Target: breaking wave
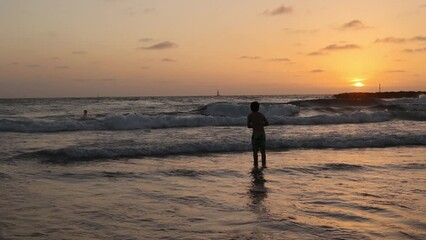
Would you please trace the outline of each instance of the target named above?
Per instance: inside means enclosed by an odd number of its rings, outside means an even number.
[[[58,149],[47,149],[24,154],[27,157],[35,156],[37,159],[41,158],[59,162],[66,161],[79,161],[97,159],[113,159],[126,158],[149,157],[160,157],[182,155],[220,153],[229,153],[246,152],[251,151],[250,143],[245,140],[237,138],[227,141],[214,141],[200,140],[196,141],[188,140],[181,140],[185,142],[162,144],[140,143],[135,143],[131,144],[118,142],[109,144],[106,146],[101,144],[83,145],[76,145]],[[404,146],[419,146],[426,145],[426,135],[422,134],[409,134],[407,135],[381,135],[371,136],[311,137],[307,136],[298,138],[285,139],[277,138],[268,139],[268,150],[273,150],[278,151],[290,149],[319,149],[330,148],[339,149],[362,148],[374,148]],[[353,166],[328,165],[322,167],[326,170],[345,170]]]
[[[251,111],[247,104],[229,103],[212,103],[205,106],[199,110],[203,115],[212,116],[219,116],[240,117],[246,117]],[[298,106],[287,104],[262,104],[260,107],[260,111],[266,116],[292,116],[300,112]]]
[[[246,122],[246,116],[251,112],[247,103],[216,102],[208,104],[193,111],[155,114],[140,113],[126,114],[98,114],[95,118],[84,121],[72,118],[68,115],[61,115],[39,118],[0,118],[0,132],[51,132],[74,131],[106,131],[189,127],[224,126],[244,126]],[[397,119],[426,121],[426,96],[420,96],[419,98],[409,99],[364,99],[360,100],[348,99],[323,99],[303,100],[284,103],[265,103],[261,105],[260,110],[268,119],[271,125],[306,125],[329,124],[361,123],[382,122]]]
[[[175,128],[186,127],[223,126],[245,126],[246,122],[246,117],[233,117],[194,115],[150,115],[133,114],[129,115],[109,115],[104,118],[84,121],[78,120],[59,120],[25,119],[16,120],[0,119],[0,131],[7,132],[50,132],[73,131],[97,131],[101,130],[106,131],[144,129]],[[328,115],[318,115],[309,117],[267,116],[271,125],[306,125],[329,124],[360,123],[379,122],[392,120],[392,115],[387,112],[352,112],[352,113]]]

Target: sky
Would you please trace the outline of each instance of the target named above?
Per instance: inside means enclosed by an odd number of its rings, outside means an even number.
[[[329,94],[358,91],[377,91],[380,83],[382,91],[426,90],[426,0],[242,0],[21,0],[0,0],[0,98],[41,97],[149,96],[172,96],[215,95],[217,90],[223,95],[314,94]]]

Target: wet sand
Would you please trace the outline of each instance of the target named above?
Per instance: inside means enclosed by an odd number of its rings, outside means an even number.
[[[180,156],[176,157],[115,160],[104,160],[66,164],[55,164],[36,161],[17,161],[2,165],[0,172],[1,185],[0,206],[0,238],[7,239],[425,239],[426,233],[426,147],[399,147],[391,148],[336,150],[295,150],[284,152],[268,152],[268,169],[252,170],[251,153]]]

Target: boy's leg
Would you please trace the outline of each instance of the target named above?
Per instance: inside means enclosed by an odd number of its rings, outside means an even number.
[[[264,167],[266,167],[266,153],[265,148],[261,148],[260,152],[261,150],[262,165]]]
[[[253,162],[254,167],[258,168],[258,152],[259,150],[257,144],[258,146],[257,141],[257,139],[255,133],[253,133],[252,136],[252,144],[253,156],[254,164]]]
[[[258,167],[258,151],[253,150],[253,154],[254,164],[255,167]]]
[[[262,147],[260,147],[262,162],[262,167],[266,167],[266,138],[265,133],[263,133],[261,137],[260,146]]]

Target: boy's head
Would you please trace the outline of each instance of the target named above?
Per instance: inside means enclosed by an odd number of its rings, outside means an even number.
[[[250,107],[252,112],[256,112],[259,111],[259,103],[256,101],[255,101],[251,103]]]

